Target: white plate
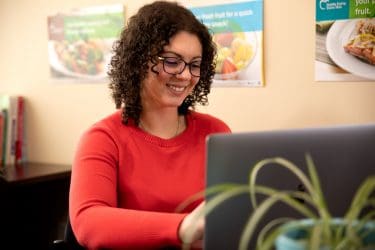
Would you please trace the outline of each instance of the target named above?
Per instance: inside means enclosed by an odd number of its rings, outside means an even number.
[[[69,77],[85,79],[90,80],[95,80],[104,79],[107,75],[107,67],[110,59],[109,55],[105,55],[105,64],[103,72],[94,75],[77,73],[72,71],[65,66],[58,56],[55,49],[54,42],[49,40],[48,45],[48,50],[50,66],[55,70],[60,73],[64,75]]]
[[[362,61],[356,57],[344,51],[344,47],[355,35],[355,30],[356,22],[360,19],[355,19],[356,20],[335,21],[329,30],[327,36],[326,43],[326,47],[329,55],[334,62],[339,66],[349,72],[355,75],[369,79],[375,80],[375,65],[371,65]]]

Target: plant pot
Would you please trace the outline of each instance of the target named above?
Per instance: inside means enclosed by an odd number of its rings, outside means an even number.
[[[275,242],[276,250],[305,250],[309,249],[308,242],[306,238],[308,228],[312,226],[314,222],[310,219],[302,219],[285,224],[286,232],[280,235],[279,235]],[[367,234],[363,239],[363,244],[366,246],[375,246],[375,221],[371,221],[366,223],[363,229]],[[332,220],[332,227],[345,225],[345,222],[340,218],[336,218]],[[319,250],[330,250],[333,249],[329,246],[321,246]]]

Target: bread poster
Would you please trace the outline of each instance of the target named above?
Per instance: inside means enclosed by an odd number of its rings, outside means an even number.
[[[318,81],[364,81],[375,82],[375,0],[316,0],[316,24],[315,79]]]

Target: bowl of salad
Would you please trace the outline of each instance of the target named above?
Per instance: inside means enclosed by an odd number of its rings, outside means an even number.
[[[250,65],[254,58],[256,51],[257,46],[256,41],[256,35],[252,32],[227,32],[223,33],[218,33],[213,35],[213,39],[217,46],[217,53],[215,73],[215,79],[222,80],[234,79],[238,79],[239,74],[245,70]]]
[[[68,41],[64,40],[58,41],[51,41],[49,44],[49,54],[51,67],[60,74],[71,77],[84,78],[90,78],[94,79],[106,77],[107,63],[108,63],[109,47],[104,40],[96,39],[91,39],[87,40]]]

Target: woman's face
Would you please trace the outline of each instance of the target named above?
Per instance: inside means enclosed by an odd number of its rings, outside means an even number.
[[[191,72],[196,75],[199,75],[200,71],[200,66],[202,55],[202,46],[197,36],[193,34],[183,31],[179,32],[170,39],[170,43],[164,47],[164,51],[159,55],[158,64],[153,68],[159,73],[156,73],[151,70],[152,64],[150,63],[149,70],[145,79],[142,83],[141,92],[141,97],[143,109],[175,108],[182,104],[183,100],[189,95],[199,80],[199,76],[193,76]],[[186,67],[180,72],[184,66]]]

